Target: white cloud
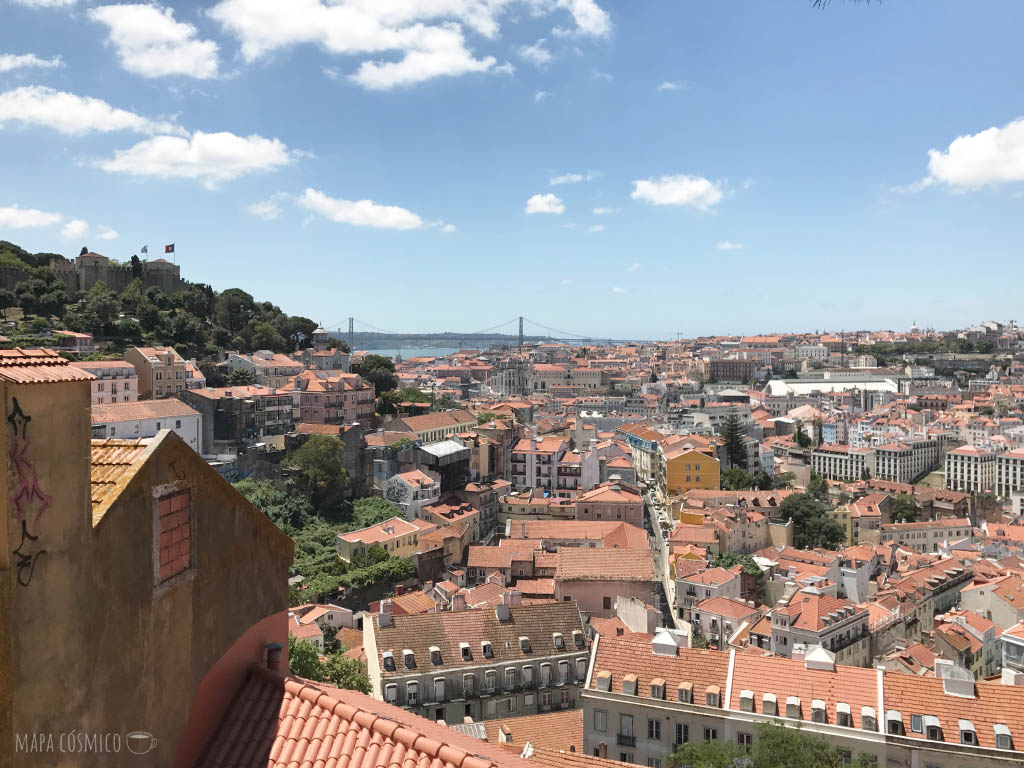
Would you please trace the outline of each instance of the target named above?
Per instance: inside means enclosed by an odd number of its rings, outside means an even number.
[[[663,176],[659,179],[634,180],[634,191],[630,194],[633,199],[643,200],[658,205],[680,205],[689,206],[702,210],[707,210],[722,199],[723,193],[721,186],[705,178],[687,175],[677,175],[673,176]]]
[[[507,67],[497,68],[493,57],[476,58],[464,41],[463,27],[491,41],[500,36],[500,17],[514,6],[524,6],[534,15],[547,15],[559,10],[569,11],[579,34],[602,38],[611,33],[611,18],[592,0],[438,0],[378,2],[367,0],[291,0],[287,3],[264,0],[222,0],[207,13],[240,41],[242,58],[251,62],[286,47],[309,44],[318,45],[330,54],[353,56],[398,55],[399,61],[363,60],[351,79],[361,86],[379,90],[421,82],[436,77],[492,70],[508,71]]]
[[[600,224],[596,224],[589,227],[587,230],[590,233],[599,233],[605,231],[605,226]]]
[[[559,285],[564,286],[568,286],[573,284],[573,280],[570,278],[565,278],[561,280],[560,281]]]
[[[447,234],[452,233],[456,231],[456,227],[451,224],[442,224],[440,227],[440,231]]]
[[[35,9],[42,8],[54,8],[71,6],[75,4],[76,0],[11,0],[16,4]]]
[[[196,27],[189,23],[175,21],[173,9],[144,4],[103,5],[88,11],[90,18],[108,26],[108,39],[116,48],[123,68],[127,71],[147,78],[180,75],[201,79],[215,78],[218,74],[218,46],[214,41],[196,39]]]
[[[36,209],[30,209],[22,208],[17,205],[6,207],[0,207],[0,227],[14,229],[49,227],[59,223],[63,218],[60,213],[46,212]]]
[[[716,250],[721,251],[726,251],[743,250],[744,246],[742,244],[729,241],[721,241],[715,244]]]
[[[63,66],[63,62],[60,56],[56,56],[51,59],[42,59],[33,53],[20,55],[10,54],[0,54],[0,72],[6,72],[24,68],[58,68]]]
[[[507,61],[504,64],[494,67],[492,71],[498,74],[513,75],[516,71],[516,67],[511,62]]]
[[[249,213],[265,220],[272,220],[277,219],[281,212],[280,206],[272,199],[268,199],[251,204],[246,208]]]
[[[618,294],[623,294],[628,293],[626,289],[620,286],[613,286],[612,288],[612,292]]]
[[[596,172],[590,171],[585,174],[575,173],[568,173],[553,177],[549,179],[549,185],[573,184],[585,181],[591,181],[600,175]]]
[[[535,91],[534,99],[535,103],[538,103],[549,95],[548,91],[540,90]]]
[[[555,214],[563,214],[565,207],[562,200],[552,193],[535,194],[528,199],[525,209],[526,214],[546,213]]]
[[[118,150],[113,157],[98,164],[105,171],[139,176],[196,179],[209,188],[252,172],[275,170],[292,162],[298,153],[291,151],[278,139],[270,139],[257,135],[242,137],[229,132],[207,133],[196,131],[190,138],[159,136],[145,140],[126,150]]]
[[[417,214],[397,206],[381,205],[370,200],[351,201],[338,198],[332,198],[315,189],[307,188],[298,201],[300,205],[333,221],[358,226],[386,229],[409,230],[423,228],[423,220]]]
[[[111,228],[106,226],[101,226],[99,229],[98,237],[103,240],[113,240],[119,238],[119,233]]]
[[[642,265],[638,262],[633,262],[627,269],[628,272],[634,272],[640,269]]]
[[[81,238],[87,235],[89,231],[89,224],[84,220],[78,219],[74,219],[69,221],[62,227],[61,232],[62,237],[69,240],[73,240]]]
[[[617,213],[617,209],[609,207],[594,207],[593,210],[593,214],[598,216],[605,215],[609,215]]]
[[[917,190],[937,183],[944,183],[958,190],[972,190],[988,185],[1024,181],[1024,118],[1019,118],[999,128],[991,127],[973,135],[961,136],[952,141],[946,151],[929,150],[929,175],[914,186]]]
[[[593,70],[593,77],[596,79],[602,80],[606,82],[614,82],[614,76],[609,73],[598,70]]]
[[[517,52],[520,58],[539,67],[547,65],[552,59],[552,54],[544,47],[545,39],[541,38],[530,46],[524,45],[518,47]]]
[[[342,76],[341,70],[336,67],[323,66],[322,69],[323,74],[328,78],[332,80],[339,80]]]
[[[686,88],[687,84],[681,81],[663,81],[657,86],[656,90],[660,92],[682,90]]]
[[[123,130],[149,134],[162,133],[182,133],[181,129],[169,122],[149,119],[128,111],[116,108],[99,99],[86,97],[41,86],[23,86],[0,94],[0,126],[9,121],[46,126],[68,135],[80,135],[92,132],[109,132]]]

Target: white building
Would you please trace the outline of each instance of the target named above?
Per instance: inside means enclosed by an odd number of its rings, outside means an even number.
[[[855,481],[860,479],[865,470],[869,471],[871,477],[875,477],[875,452],[868,448],[860,448],[842,444],[820,446],[811,453],[811,460],[814,471],[823,478],[830,480],[840,480]]]
[[[1024,448],[1016,448],[999,456],[997,460],[997,492],[1000,497],[1011,498],[1014,491],[1024,489]]]
[[[441,495],[440,476],[417,469],[392,476],[384,483],[384,497],[403,510],[406,520],[413,520],[420,519],[423,507],[439,503]]]
[[[110,438],[127,439],[155,437],[161,429],[171,429],[187,444],[198,452],[200,448],[202,417],[200,413],[178,399],[164,399],[123,403],[112,403],[92,406],[92,437],[97,439]]]
[[[949,451],[946,455],[945,472],[946,489],[966,492],[994,491],[996,487],[998,463],[998,454],[970,445],[964,445]]]
[[[873,477],[882,480],[900,483],[911,483],[937,466],[939,459],[938,441],[927,439],[912,439],[875,447],[875,472]]]
[[[130,363],[122,360],[90,361],[72,362],[70,365],[93,374],[96,378],[91,384],[91,403],[94,405],[111,403],[134,402],[138,400],[138,376],[134,366]]]

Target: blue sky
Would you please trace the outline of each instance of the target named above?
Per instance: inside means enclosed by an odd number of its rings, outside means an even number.
[[[324,323],[356,318],[396,331],[478,331],[520,314],[567,331],[620,338],[785,330],[962,326],[983,319],[1018,319],[1024,264],[1024,101],[1023,4],[1014,0],[969,4],[937,0],[856,4],[835,1],[823,12],[804,2],[541,0],[225,0],[201,4],[107,5],[87,0],[0,0],[0,236],[34,250],[76,255],[81,246],[124,260],[148,243],[152,258],[173,241],[185,278],[243,290]]]

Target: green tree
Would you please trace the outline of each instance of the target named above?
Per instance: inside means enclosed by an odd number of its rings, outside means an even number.
[[[395,371],[394,362],[389,358],[374,354],[367,354],[361,364],[355,368],[355,372],[359,374],[363,379],[374,386],[377,395],[398,388],[399,381]]]
[[[668,764],[674,768],[686,766],[690,768],[838,768],[849,765],[855,768],[866,768],[875,764],[874,757],[865,753],[859,753],[849,764],[845,760],[844,751],[821,736],[803,731],[799,726],[795,727],[770,722],[757,724],[751,748],[747,749],[728,741],[688,742],[669,757]]]
[[[46,267],[41,267],[33,270],[30,277],[18,283],[15,288],[15,293],[20,306],[25,314],[63,316],[68,302],[68,298],[64,285],[59,279],[53,269]]]
[[[784,472],[774,477],[773,482],[773,489],[792,489],[795,479],[795,474],[792,472]]]
[[[258,349],[267,349],[276,352],[287,352],[290,348],[289,342],[282,336],[274,325],[269,322],[259,322],[253,327],[252,342],[253,346]]]
[[[341,653],[332,653],[327,655],[326,660],[323,665],[324,679],[320,682],[326,682],[343,689],[355,690],[368,695],[371,690],[370,681],[363,665],[359,660],[348,657]]]
[[[446,394],[439,399],[436,404],[436,410],[450,410],[459,408],[459,403],[452,397]]]
[[[711,562],[711,567],[720,567],[726,569],[732,568],[736,565],[741,565],[745,574],[756,576],[761,576],[763,572],[750,555],[726,552],[721,554]]]
[[[802,448],[807,448],[811,446],[812,441],[811,437],[807,435],[803,428],[803,424],[798,419],[795,423],[794,440],[795,444]]]
[[[483,425],[496,420],[505,420],[509,417],[491,412],[484,412],[476,415],[476,421],[478,425]]]
[[[829,487],[827,482],[812,469],[809,482],[807,488],[807,493],[816,499],[824,503],[829,502]]]
[[[739,415],[731,408],[722,424],[720,434],[723,439],[726,456],[733,467],[745,470],[747,469],[747,454],[745,442],[745,435]]]
[[[769,491],[767,490],[772,490],[776,487],[775,482],[777,480],[762,470],[755,473],[752,484],[755,489]]]
[[[324,509],[336,505],[341,499],[341,495],[348,484],[348,476],[342,465],[339,453],[342,445],[338,439],[328,435],[314,434],[300,447],[286,457],[285,462],[297,470],[292,482],[293,486],[313,503],[315,509]]]
[[[893,500],[890,510],[890,515],[893,523],[908,523],[916,521],[920,510],[920,506],[916,499],[912,496],[907,494],[899,494]]]
[[[130,261],[132,275],[136,279],[142,278],[143,273],[143,266],[141,261],[138,256],[133,254]]]
[[[256,310],[255,303],[251,295],[237,288],[231,288],[222,292],[217,298],[215,308],[215,319],[218,324],[228,329],[231,334],[238,334],[253,316]]]
[[[403,516],[402,510],[393,504],[380,497],[358,498],[353,504],[352,525],[358,528],[365,528],[385,521],[392,518]]]
[[[388,446],[388,451],[391,457],[394,458],[402,451],[414,444],[414,441],[408,438],[401,438]]]
[[[860,480],[865,482],[871,480],[871,472],[866,466],[862,471],[860,476]]]
[[[4,319],[6,319],[7,309],[18,306],[18,299],[15,293],[9,289],[5,288],[0,288],[0,311],[2,311]]]
[[[256,374],[251,370],[243,368],[238,368],[227,375],[226,380],[227,386],[248,386],[256,384]]]
[[[754,483],[754,478],[741,469],[726,469],[721,474],[721,485],[722,489],[736,491],[750,489]]]
[[[845,532],[840,524],[828,515],[829,509],[824,503],[807,493],[795,493],[783,500],[779,507],[780,514],[787,519],[793,521],[794,529],[794,545],[801,549],[811,549],[820,547],[828,549],[837,549],[845,543]]]

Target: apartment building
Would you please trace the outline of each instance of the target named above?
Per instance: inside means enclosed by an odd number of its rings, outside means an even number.
[[[854,481],[862,478],[865,472],[874,477],[876,472],[875,461],[876,452],[869,448],[855,447],[848,444],[836,444],[832,445],[822,445],[811,452],[811,464],[817,474],[827,480],[837,480]]]
[[[773,608],[771,614],[771,650],[778,655],[790,657],[801,647],[805,649],[816,646],[828,649],[835,657],[837,663],[855,666],[871,666],[869,627],[869,614],[866,608],[854,606],[849,600],[823,594],[815,588],[805,588],[793,594],[787,603]]]
[[[577,520],[586,521],[621,521],[642,529],[644,525],[644,507],[642,497],[638,490],[620,482],[610,482],[595,487],[577,497],[575,503]]]
[[[412,521],[423,518],[422,511],[424,507],[439,503],[441,496],[441,487],[440,476],[417,469],[393,475],[384,484],[384,498],[403,510],[406,520]]]
[[[998,454],[972,445],[964,445],[947,452],[945,460],[945,487],[951,490],[972,493],[996,490],[998,467]]]
[[[244,370],[252,373],[255,377],[256,384],[276,389],[284,386],[290,379],[303,371],[303,363],[295,360],[283,354],[275,353],[270,350],[258,350],[250,355],[230,351],[225,361],[218,365],[230,374],[239,370]]]
[[[1014,491],[1024,489],[1024,448],[1017,448],[997,456],[997,470],[996,491],[1002,498],[1010,498]]]
[[[933,635],[936,650],[941,657],[948,659],[972,673],[976,679],[988,677],[1000,672],[1001,650],[998,638],[999,630],[993,622],[974,612],[959,610],[935,617],[935,627]]]
[[[513,448],[511,454],[511,479],[514,489],[519,491],[537,487],[553,494],[558,485],[558,470],[559,464],[568,449],[568,443],[563,439],[551,436],[542,438],[534,437],[521,439]]]
[[[753,624],[762,614],[754,605],[752,601],[746,601],[724,597],[712,597],[701,600],[693,605],[690,618],[694,633],[704,638],[710,648],[725,649],[731,637],[744,623]]]
[[[683,494],[696,489],[715,490],[720,487],[720,462],[714,455],[714,446],[706,441],[698,442],[694,435],[693,439],[685,438],[662,448],[659,478],[662,489],[668,494],[674,495]]]
[[[712,568],[701,568],[694,573],[677,573],[675,581],[675,596],[678,615],[685,620],[690,620],[693,606],[701,601],[719,597],[740,600],[742,588],[740,575],[733,571],[718,567]]]
[[[202,417],[199,412],[179,400],[173,399],[158,401],[142,401],[96,405],[91,408],[92,434],[93,439],[113,438],[126,439],[153,438],[164,428],[174,432],[194,451],[200,452],[200,437],[202,430]]]
[[[138,376],[138,399],[150,399],[174,396],[185,388],[186,381],[186,361],[177,351],[170,347],[134,347],[126,349],[124,356],[125,361],[133,365]]]
[[[138,375],[133,365],[126,361],[82,361],[70,363],[71,366],[90,373],[96,377],[91,384],[91,401],[92,405],[122,402],[135,402],[138,398]]]
[[[472,431],[477,425],[475,416],[465,410],[456,409],[414,416],[410,416],[393,419],[386,424],[386,429],[393,431],[410,432],[414,433],[417,438],[425,443],[441,441],[456,433]]]
[[[374,387],[363,380],[358,374],[335,371],[305,370],[286,381],[279,389],[291,393],[293,398],[294,420],[305,423],[372,424],[375,406],[375,396]],[[397,429],[392,423],[388,429]]]
[[[990,619],[1002,627],[1010,627],[1024,620],[1024,573],[1012,572],[986,581],[964,586],[960,594],[962,607]]]
[[[407,520],[395,517],[380,523],[354,531],[338,534],[336,541],[336,548],[340,559],[347,562],[375,547],[382,549],[394,556],[409,558],[418,550],[420,537],[438,528],[436,523],[418,519]]]
[[[433,720],[460,724],[468,717],[475,721],[519,716],[577,707],[588,669],[589,647],[579,609],[574,601],[523,606],[520,593],[506,592],[497,607],[410,615],[393,615],[387,600],[382,601],[382,612],[363,622],[364,646],[373,697]]]
[[[910,439],[875,447],[875,471],[873,476],[881,480],[902,483],[910,483],[934,469],[939,464],[939,450],[938,441],[930,439]]]
[[[210,455],[260,441],[270,436],[283,435],[292,427],[292,395],[262,386],[240,386],[236,387],[186,389],[178,394],[178,398],[201,414],[203,427],[199,451],[204,454]]]
[[[667,632],[659,631],[651,640],[649,636],[597,637],[591,651],[591,674],[583,691],[584,753],[657,768],[667,766],[667,757],[680,745],[692,741],[724,741],[748,747],[753,744],[758,723],[783,724],[826,739],[851,759],[862,752],[874,757],[879,766],[934,766],[938,768],[999,768],[1019,765],[1024,747],[1024,685],[974,680],[969,672],[939,659],[935,676],[921,676],[837,664],[834,654],[822,648],[812,648],[800,658],[763,657],[744,653],[685,648]]]
[[[919,553],[929,553],[938,552],[941,545],[965,540],[973,542],[973,529],[969,518],[946,518],[937,520],[886,524],[882,526],[881,542],[894,541]]]
[[[655,575],[651,549],[627,549],[605,548],[598,549],[562,548],[557,551],[556,568],[554,575],[555,598],[559,601],[575,601],[581,610],[589,616],[608,618],[615,616],[616,598],[635,598],[657,608],[657,599],[654,587]]]

